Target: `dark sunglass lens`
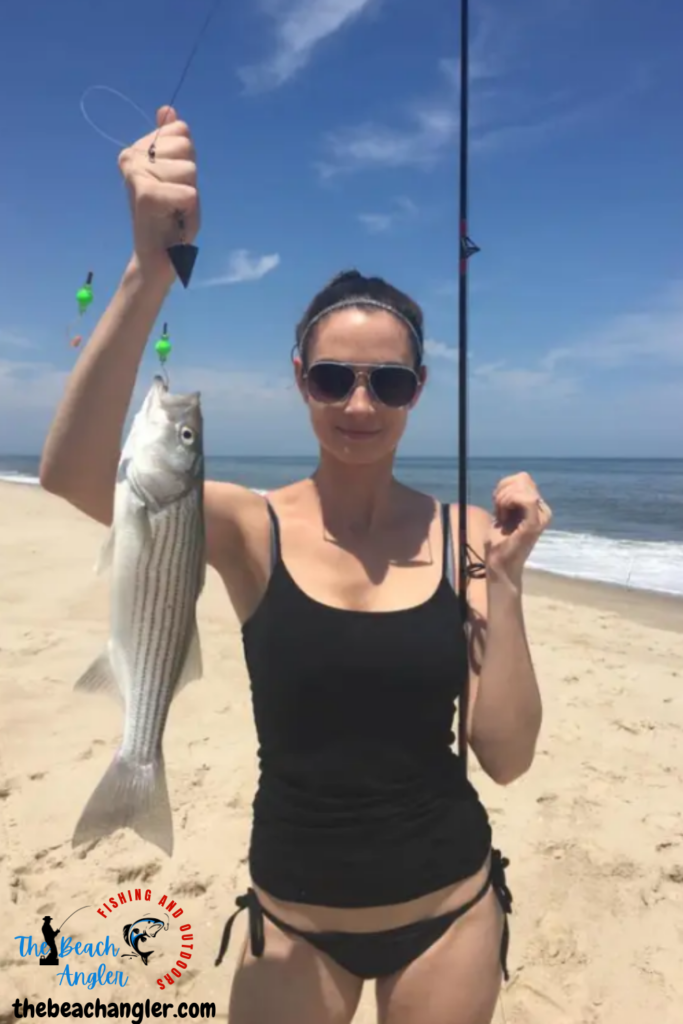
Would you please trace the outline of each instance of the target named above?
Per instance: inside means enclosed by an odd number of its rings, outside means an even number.
[[[407,367],[387,367],[376,368],[372,373],[372,387],[379,401],[388,406],[396,408],[408,405],[414,399],[418,386],[418,382],[415,374]]]
[[[326,363],[319,363],[311,366],[308,372],[308,380],[309,392],[314,399],[321,401],[342,401],[352,389],[355,379],[354,371],[349,367],[340,364]]]

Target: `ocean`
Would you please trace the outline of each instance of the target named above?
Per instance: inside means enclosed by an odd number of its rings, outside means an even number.
[[[683,595],[683,460],[506,458],[473,458],[470,463],[470,501],[490,509],[492,492],[499,478],[524,470],[530,473],[555,513],[551,529],[540,539],[529,561],[528,566],[563,576],[599,581],[637,589]],[[307,475],[315,468],[315,458],[259,457],[208,457],[207,477],[230,481],[259,490],[270,490]],[[396,477],[442,501],[457,501],[457,461],[444,458],[402,458],[397,461]],[[38,457],[0,457],[0,480],[23,484],[37,484]]]

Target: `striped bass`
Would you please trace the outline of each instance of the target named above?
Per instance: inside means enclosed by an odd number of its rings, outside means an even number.
[[[124,703],[125,715],[122,741],[114,759],[89,800],[77,824],[72,841],[74,846],[106,836],[126,826],[171,855],[173,848],[173,826],[161,742],[171,702],[181,686],[202,676],[202,661],[195,609],[205,578],[203,421],[199,393],[172,395],[161,377],[155,377],[122,450],[116,483],[113,524],[98,563],[98,571],[111,568],[110,609],[110,633],[107,647],[76,683],[76,689],[91,692],[112,692]]]

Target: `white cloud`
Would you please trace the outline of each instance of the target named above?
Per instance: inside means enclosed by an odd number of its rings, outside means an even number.
[[[648,82],[642,73],[631,74],[609,91],[600,95],[579,95],[573,82],[571,90],[544,92],[534,95],[522,94],[511,79],[515,64],[528,67],[531,42],[524,29],[531,31],[539,20],[551,15],[555,20],[576,15],[573,7],[555,9],[552,14],[543,6],[531,3],[521,14],[517,5],[481,5],[470,45],[470,146],[473,154],[486,155],[505,149],[542,143],[558,134],[610,113],[615,107],[646,87]],[[432,93],[415,99],[401,111],[396,125],[382,124],[369,120],[328,132],[322,140],[323,156],[314,164],[322,180],[370,169],[408,167],[430,169],[455,146],[459,127],[459,59],[444,58],[437,63],[437,83]]]
[[[357,218],[362,225],[367,229],[369,233],[384,233],[390,229],[394,221],[394,215],[385,213],[360,213]]]
[[[34,342],[24,335],[18,332],[11,330],[6,330],[0,329],[0,349],[4,348],[21,349],[34,349],[38,347]]]
[[[652,371],[683,368],[683,281],[674,283],[648,308],[614,316],[611,320],[580,338],[570,339],[565,344],[552,347],[526,365],[512,366],[506,359],[477,364],[471,359],[471,381],[473,389],[517,397],[543,396],[559,400],[575,396],[581,390],[581,376],[593,378],[597,369],[606,370],[642,366]],[[426,340],[425,350],[432,359],[457,363],[458,349],[437,340]]]
[[[246,249],[239,249],[230,254],[228,262],[228,269],[224,274],[202,281],[197,282],[193,287],[215,287],[259,280],[279,266],[281,257],[277,254],[272,254],[260,256],[251,255]]]
[[[401,129],[367,122],[328,133],[324,141],[325,157],[315,165],[321,177],[326,180],[336,175],[374,167],[396,168],[408,166],[428,168],[433,165],[444,149],[455,137],[458,125],[458,114],[455,104],[435,100],[415,103],[407,111],[408,126]]]
[[[208,442],[214,452],[249,451],[252,438],[258,449],[265,451],[282,430],[288,436],[305,436],[305,407],[294,384],[293,375],[269,370],[249,369],[242,366],[204,366],[184,367],[172,366],[169,373],[171,389],[176,392],[200,391]],[[61,370],[46,362],[0,360],[0,452],[19,453],[40,451],[59,402],[64,392],[70,370]],[[128,430],[132,416],[140,407],[157,367],[151,357],[142,366],[131,401],[129,417],[124,433]]]
[[[395,209],[390,212],[361,213],[356,217],[359,221],[369,232],[374,234],[387,232],[398,224],[416,216],[418,211],[416,205],[406,197],[400,197],[394,200]]]
[[[444,343],[433,339],[425,339],[424,349],[427,355],[435,359],[440,359],[453,362],[457,362],[458,358],[458,349],[454,347],[448,346]]]
[[[241,69],[239,73],[248,91],[254,93],[276,88],[284,84],[308,63],[316,47],[360,16],[375,0],[272,0],[264,6],[265,11],[275,22],[275,50],[271,57],[263,63]]]
[[[171,387],[173,391],[200,391],[202,398],[202,405],[205,411],[212,408],[223,410],[229,407],[231,415],[252,412],[256,409],[266,409],[269,414],[286,411],[296,402],[300,402],[300,396],[294,385],[293,377],[256,370],[233,368],[184,367],[174,371],[170,379]]]
[[[59,370],[47,362],[32,362],[24,360],[13,361],[0,359],[0,408],[4,412],[26,412],[30,410],[41,410],[53,408],[64,389],[69,372]]]
[[[615,316],[610,322],[577,341],[551,349],[544,358],[544,366],[555,371],[562,364],[581,362],[606,368],[614,368],[631,363],[647,361],[663,365],[683,366],[683,281],[674,283],[662,293],[656,306]]]

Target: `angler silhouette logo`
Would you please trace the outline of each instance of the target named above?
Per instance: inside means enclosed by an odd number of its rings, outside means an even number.
[[[159,932],[169,930],[169,920],[164,921],[156,917],[141,917],[131,924],[124,925],[122,930],[125,943],[134,951],[127,954],[122,954],[122,958],[139,958],[146,967],[150,958],[154,954],[154,949],[148,946],[149,940],[155,938]]]
[[[42,932],[44,940],[43,945],[47,945],[49,952],[47,955],[39,955],[39,962],[41,966],[59,966],[60,961],[57,948],[56,939],[66,922],[80,910],[87,909],[87,905],[73,912],[63,921],[61,926],[56,930],[53,928],[51,915],[46,915],[43,917]]]
[[[39,963],[45,966],[59,966],[59,960],[55,938],[60,934],[60,929],[54,930],[51,923],[52,919],[48,914],[43,919],[42,932],[45,942],[50,950],[48,956],[40,956]]]

